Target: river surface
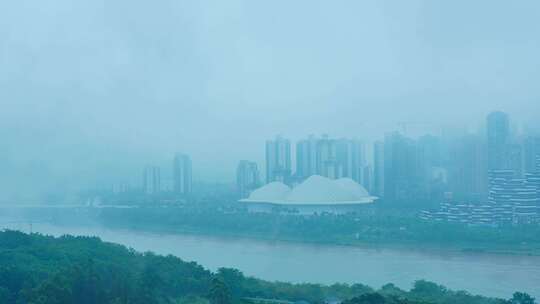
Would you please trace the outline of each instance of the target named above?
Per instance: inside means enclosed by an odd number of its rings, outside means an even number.
[[[330,284],[338,282],[345,283],[361,283],[376,288],[390,282],[404,289],[410,289],[415,280],[424,279],[438,283],[455,290],[466,290],[470,293],[504,298],[508,298],[516,291],[524,291],[540,299],[540,257],[454,252],[431,250],[417,250],[302,244],[296,243],[264,241],[236,238],[223,238],[177,234],[145,233],[127,230],[108,229],[96,227],[72,227],[60,226],[44,223],[34,223],[31,229],[35,232],[57,236],[65,234],[97,236],[106,241],[123,244],[139,251],[151,251],[161,254],[171,254],[188,261],[195,261],[212,270],[222,267],[236,268],[248,275],[268,280]],[[0,225],[2,229],[9,228],[28,232],[31,227],[27,224],[5,223]]]

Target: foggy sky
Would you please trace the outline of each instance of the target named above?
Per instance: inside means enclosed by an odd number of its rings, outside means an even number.
[[[399,127],[396,123],[406,121],[437,127],[444,125],[464,125],[476,129],[490,110],[506,110],[516,122],[537,125],[540,112],[540,1],[312,1],[195,1],[59,0],[37,1],[0,1],[0,197],[55,188],[75,189],[96,183],[126,180],[137,183],[144,165],[159,164],[167,174],[174,152],[181,151],[192,155],[195,180],[231,181],[238,159],[253,159],[263,165],[265,140],[279,133],[294,140],[315,133],[373,139]]]

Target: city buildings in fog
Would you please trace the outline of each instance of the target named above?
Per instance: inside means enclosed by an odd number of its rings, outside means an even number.
[[[143,190],[145,194],[156,194],[160,192],[161,192],[162,188],[161,187],[161,175],[160,168],[156,166],[149,166],[145,168],[144,167],[143,176]]]
[[[532,224],[540,222],[540,137],[530,134],[520,134],[511,131],[510,117],[504,112],[492,112],[487,116],[485,146],[480,136],[471,135],[463,137],[458,142],[457,149],[453,149],[451,155],[454,174],[451,177],[452,191],[460,195],[461,200],[457,199],[443,203],[440,210],[434,212],[424,211],[421,217],[427,219],[455,221],[478,225]],[[485,197],[482,192],[486,193]]]
[[[300,182],[313,175],[320,175],[332,179],[336,179],[345,177],[350,178],[357,182],[362,183],[364,180],[366,161],[365,151],[363,143],[357,140],[341,139],[332,139],[325,135],[321,139],[313,136],[296,143],[296,169],[295,176],[298,182]]]
[[[291,148],[290,141],[278,135],[274,140],[268,140],[266,143],[266,182],[268,183],[278,181],[285,183],[289,183],[291,178]]]
[[[508,169],[508,162],[506,158],[508,153],[508,147],[510,140],[510,124],[508,114],[501,112],[491,112],[487,118],[487,141],[488,149],[487,153],[488,159],[488,170]]]
[[[311,135],[308,139],[301,140],[297,142],[296,147],[296,170],[295,174],[298,180],[303,180],[313,175],[318,174],[317,156],[318,144],[318,140],[315,136]]]
[[[384,188],[384,142],[380,141],[376,141],[373,146],[373,164],[374,170],[373,168],[374,173],[373,178],[373,192],[375,196],[381,197],[385,197]]]
[[[494,226],[514,224],[529,224],[540,223],[540,155],[536,155],[534,164],[523,177],[519,177],[515,170],[509,169],[497,169],[489,170],[488,176],[489,184],[489,190],[487,201],[467,201],[463,202],[453,201],[447,201],[441,204],[440,209],[434,212],[425,210],[421,212],[420,218],[427,220],[449,221],[460,222],[475,225],[485,225]]]
[[[488,115],[488,166],[489,188],[488,202],[499,214],[495,216],[494,222],[532,223],[540,221],[540,185],[538,177],[540,173],[539,162],[540,158],[539,139],[527,135],[523,138],[513,135],[509,128],[510,122],[507,114],[499,112],[494,112]],[[512,217],[507,216],[511,212]]]
[[[191,159],[187,154],[177,153],[174,158],[173,167],[173,191],[177,194],[186,195],[192,193],[192,164]]]
[[[332,178],[349,178],[359,183],[365,184],[369,183],[369,176],[364,176],[366,168],[366,154],[364,145],[360,140],[341,139],[336,140],[336,157],[338,170],[336,172],[337,174]]]
[[[361,174],[362,178],[360,182],[359,183],[364,186],[364,187],[368,192],[372,193],[374,180],[373,179],[373,168],[371,165],[368,165],[364,166]]]
[[[415,172],[417,188],[416,197],[423,200],[441,200],[445,191],[448,189],[449,173],[450,166],[445,166],[444,164],[443,141],[441,137],[430,135],[425,135],[416,140],[416,157]]]
[[[111,192],[115,194],[119,194],[126,193],[132,190],[131,185],[128,183],[122,182],[120,183],[116,183],[112,184],[111,191]]]
[[[323,136],[323,138],[318,141],[317,148],[317,173],[322,176],[333,179],[339,178],[343,173],[344,168],[339,164],[338,159],[338,154],[337,141],[333,139],[328,138],[328,136]]]
[[[454,198],[461,201],[467,201],[486,202],[488,197],[488,172],[495,170],[511,170],[515,178],[524,178],[525,173],[529,172],[533,169],[536,156],[540,150],[540,139],[536,136],[525,134],[521,136],[510,130],[510,117],[504,112],[493,112],[486,117],[486,134],[476,134],[463,131],[446,132],[439,136],[426,135],[416,139],[409,138],[398,132],[386,134],[384,143],[379,142],[375,144],[373,149],[374,183],[374,193],[392,202],[442,199],[444,192],[451,192]]]
[[[540,155],[540,136],[533,136],[529,135],[524,139],[523,148],[523,170],[525,173],[536,172],[537,168],[536,169],[537,162],[536,164],[537,159]]]
[[[449,220],[458,220],[474,224],[528,223],[540,220],[540,173],[538,161],[540,154],[540,137],[536,133],[512,131],[510,117],[504,112],[493,112],[486,116],[485,133],[471,133],[463,129],[445,129],[440,135],[426,135],[413,139],[399,132],[387,133],[382,141],[373,142],[370,161],[364,143],[356,139],[334,138],[327,136],[312,136],[299,140],[292,148],[290,140],[280,136],[266,142],[266,167],[265,184],[278,182],[291,187],[295,187],[315,175],[331,180],[350,179],[389,204],[407,204],[438,201],[444,202],[440,210],[424,213],[426,219],[430,213],[433,218],[443,217]],[[182,195],[190,194],[192,190],[192,166],[190,156],[178,152],[174,158],[172,180],[163,180],[160,167],[146,167],[143,174],[143,193],[148,194],[171,192]],[[246,198],[262,184],[258,165],[253,161],[241,160],[236,171],[237,194],[242,198]],[[116,187],[113,193],[127,192],[128,187]],[[295,155],[295,163],[292,162],[291,155]]]
[[[236,181],[237,189],[238,193],[241,198],[247,198],[252,191],[260,186],[260,179],[259,170],[257,164],[254,162],[246,160],[241,160],[238,165],[236,173]]]
[[[528,173],[525,178],[517,178],[513,170],[505,169],[491,170],[489,173],[489,192],[487,202],[458,202],[450,200],[442,203],[439,210],[434,212],[428,211],[422,211],[420,217],[426,220],[430,220],[458,222],[474,225],[479,225],[494,226],[520,224],[532,224],[540,222],[540,156],[538,156],[538,166],[535,172]]]
[[[419,186],[417,162],[416,143],[413,139],[408,138],[397,132],[386,134],[384,141],[384,199],[390,201],[398,202],[399,201],[411,201],[417,199],[418,190]]]
[[[454,139],[451,144],[452,147],[449,156],[449,190],[453,192],[453,197],[460,200],[471,201],[485,201],[487,197],[488,186],[487,151],[484,138],[482,136],[474,134],[466,134]]]

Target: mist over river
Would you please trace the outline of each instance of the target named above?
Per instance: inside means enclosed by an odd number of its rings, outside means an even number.
[[[540,257],[428,250],[386,249],[377,248],[306,244],[266,241],[237,238],[223,238],[176,234],[150,233],[136,231],[90,227],[59,226],[47,223],[38,223],[30,224],[0,219],[0,228],[20,230],[26,232],[32,231],[50,235],[59,236],[64,234],[97,236],[106,241],[122,244],[140,251],[151,251],[161,254],[171,254],[188,261],[194,261],[212,270],[222,267],[237,268],[247,275],[269,280],[331,284],[336,282],[345,283],[361,283],[377,288],[387,283],[393,283],[401,288],[409,289],[415,280],[423,279],[435,282],[455,290],[466,290],[471,293],[504,298],[508,298],[516,291],[526,292],[540,299]]]

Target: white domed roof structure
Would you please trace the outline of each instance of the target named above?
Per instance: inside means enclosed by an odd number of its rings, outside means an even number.
[[[356,197],[367,197],[370,195],[369,194],[365,188],[361,185],[353,180],[349,178],[340,178],[342,179],[335,180],[334,183],[346,191],[352,194]]]
[[[318,175],[314,175],[293,189],[287,197],[286,201],[300,203],[328,203],[335,202],[354,201],[355,199],[354,195],[348,191],[343,191],[343,188],[338,185],[333,181],[327,178]]]
[[[317,175],[313,175],[291,190],[288,186],[280,182],[273,182],[253,191],[251,195],[242,202],[265,203],[280,205],[348,205],[372,203],[377,198],[370,195],[362,186],[351,179],[345,178],[334,180]]]
[[[253,191],[247,200],[252,201],[262,201],[273,202],[282,201],[286,199],[291,190],[288,186],[280,182],[273,182],[264,186]]]

